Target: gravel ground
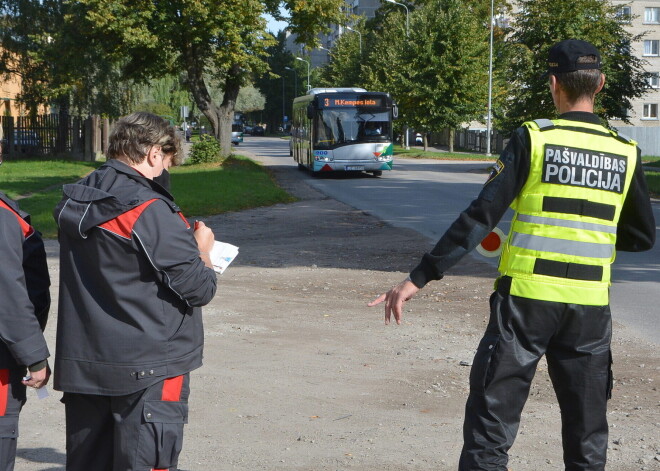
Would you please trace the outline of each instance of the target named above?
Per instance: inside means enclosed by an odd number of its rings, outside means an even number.
[[[411,230],[393,228],[366,214],[329,199],[304,184],[296,170],[281,170],[274,175],[283,186],[300,198],[299,202],[206,218],[217,238],[241,246],[237,260],[219,279],[218,295],[204,311],[206,343],[204,366],[192,374],[191,412],[179,465],[181,471],[324,470],[394,471],[411,470],[455,470],[460,449],[463,410],[468,391],[469,365],[487,320],[488,302],[495,273],[491,267],[472,258],[465,259],[441,281],[430,284],[407,305],[403,325],[384,326],[382,308],[366,308],[366,303],[404,277],[431,243]],[[634,337],[625,327],[615,322],[613,340],[615,387],[609,411],[610,427],[609,470],[660,470],[659,359],[657,346]],[[543,360],[535,377],[518,438],[511,452],[510,470],[563,470],[559,412]],[[22,417],[16,470],[64,470],[64,416],[59,393],[51,391],[50,397],[40,401],[32,391]],[[58,276],[57,243],[48,242],[49,263],[55,296]],[[49,344],[54,349],[55,311],[47,329]]]

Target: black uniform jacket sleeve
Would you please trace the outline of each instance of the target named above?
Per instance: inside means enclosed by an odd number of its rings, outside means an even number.
[[[529,159],[527,129],[519,128],[514,133],[477,198],[459,216],[441,238],[431,252],[424,255],[421,262],[410,274],[411,281],[418,287],[422,287],[432,280],[438,280],[442,278],[445,271],[457,263],[460,259],[477,246],[499,221],[522,188],[529,174]]]
[[[420,288],[430,281],[441,279],[445,271],[454,265],[466,254],[477,246],[499,221],[524,185],[528,177],[530,167],[529,134],[526,128],[520,128],[515,131],[480,194],[449,228],[430,253],[424,255],[421,262],[410,274],[411,281]],[[641,162],[639,155],[632,183],[624,203],[618,224],[616,249],[624,251],[641,251],[650,249],[655,241],[656,227]],[[598,123],[598,116],[588,113],[570,113],[560,116],[565,119],[572,119]]]
[[[617,234],[616,250],[633,252],[649,250],[655,244],[656,229],[655,222],[641,160],[641,152],[638,152],[638,156],[636,168],[631,185],[625,200],[618,223]]]
[[[2,301],[0,303],[0,337],[9,350],[12,356],[19,365],[31,365],[39,362],[49,357],[48,349],[35,313],[35,307],[29,297],[23,265],[24,259],[24,233],[17,221],[16,214],[4,208],[0,208],[0,257],[2,264],[0,271],[0,293]]]

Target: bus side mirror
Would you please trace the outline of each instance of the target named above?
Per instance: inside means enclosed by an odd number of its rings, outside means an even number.
[[[311,103],[309,104],[308,104],[306,112],[307,112],[307,118],[311,120],[314,116],[314,108],[312,103]]]
[[[398,119],[398,106],[395,104],[393,104],[392,109],[392,118],[394,119]]]

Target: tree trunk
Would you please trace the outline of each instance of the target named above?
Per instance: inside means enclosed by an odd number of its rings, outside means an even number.
[[[68,127],[69,121],[69,95],[67,94],[58,97],[57,102],[59,106],[58,125],[57,134],[54,147],[54,153],[57,155],[67,152]]]
[[[428,151],[428,139],[429,133],[425,132],[423,134],[423,148],[425,152]]]
[[[215,136],[219,140],[221,147],[221,152],[223,156],[228,156],[231,152],[231,134],[236,102],[240,88],[241,83],[240,74],[240,67],[235,64],[230,70],[227,76],[222,103],[218,109],[218,127],[214,129]]]
[[[452,153],[454,152],[454,145],[455,129],[451,128],[449,130],[449,137],[448,141],[449,148],[449,152]]]
[[[203,76],[204,67],[200,59],[198,59],[193,45],[188,45],[185,55],[186,83],[191,94],[198,108],[204,115],[208,119],[213,131],[213,135],[217,138],[220,118],[219,114],[220,110],[213,102]]]

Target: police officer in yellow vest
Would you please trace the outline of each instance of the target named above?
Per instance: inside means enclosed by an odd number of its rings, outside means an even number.
[[[604,470],[608,435],[606,410],[611,391],[611,318],[609,304],[610,269],[616,250],[641,251],[650,249],[655,241],[655,223],[636,143],[603,127],[593,110],[595,96],[605,84],[599,51],[587,41],[565,40],[551,47],[548,59],[549,88],[560,119],[528,122],[515,131],[477,199],[463,212],[407,279],[373,301],[371,307],[385,301],[385,323],[389,323],[392,313],[398,325],[401,321],[402,305],[429,281],[441,279],[444,272],[479,244],[511,206],[515,211],[510,232],[502,252],[496,289],[490,299],[491,319],[477,350],[470,375],[470,391],[464,420],[464,444],[459,463],[459,470],[507,470],[508,452],[515,438],[522,412],[539,359],[545,354],[550,375],[561,410],[565,470]]]

